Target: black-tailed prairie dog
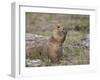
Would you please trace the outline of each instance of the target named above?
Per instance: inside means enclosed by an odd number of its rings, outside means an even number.
[[[66,29],[58,24],[59,25],[56,25],[53,29],[51,36],[49,38],[41,40],[37,40],[35,41],[34,39],[35,44],[34,42],[33,45],[31,48],[27,49],[26,53],[27,52],[26,54],[28,54],[28,58],[29,58],[33,57],[31,56],[35,54],[38,55],[46,57],[44,56],[46,56],[50,59],[51,63],[59,63],[61,58],[63,54],[63,47],[62,47],[66,37],[67,32]]]
[[[48,53],[47,51],[48,56],[50,59],[52,63],[59,63],[60,60],[63,54],[63,47],[62,47],[66,37],[67,32],[65,28],[59,25],[57,25],[53,30],[52,34],[48,41]]]

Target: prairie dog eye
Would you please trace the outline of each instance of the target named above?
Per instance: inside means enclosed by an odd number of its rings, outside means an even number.
[[[57,26],[57,28],[60,28],[60,26]]]

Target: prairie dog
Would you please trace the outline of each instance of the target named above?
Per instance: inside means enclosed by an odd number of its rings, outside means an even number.
[[[49,38],[48,43],[48,53],[47,51],[48,56],[50,59],[52,63],[59,63],[60,60],[63,52],[62,50],[63,50],[62,46],[65,40],[67,32],[65,28],[59,25],[57,25],[53,30],[52,36]]]
[[[44,59],[46,57],[50,59],[51,61],[51,63],[60,63],[60,60],[63,54],[63,50],[62,52],[63,48],[62,47],[66,37],[67,32],[66,29],[58,24],[58,25],[55,26],[52,32],[52,34],[48,39],[44,39],[43,37],[43,39],[39,37],[36,37],[31,34],[32,36],[30,36],[32,39],[33,40],[26,43],[28,44],[27,47],[28,47],[29,44],[29,48],[27,48],[26,52],[26,57],[30,59],[40,58],[38,57],[43,56],[42,58]]]

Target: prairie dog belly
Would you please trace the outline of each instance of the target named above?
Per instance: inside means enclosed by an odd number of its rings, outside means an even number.
[[[51,60],[51,62],[59,62],[60,59],[62,55],[62,46],[60,46],[56,44],[49,44],[48,49],[48,55]]]

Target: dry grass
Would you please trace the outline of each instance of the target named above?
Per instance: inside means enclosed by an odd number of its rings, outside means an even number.
[[[51,14],[32,13],[27,12],[26,15],[26,33],[30,33],[46,36],[50,36],[52,33],[53,26],[58,23],[67,28],[68,32],[67,37],[66,35],[66,39],[63,46],[64,46],[64,54],[60,65],[74,65],[89,64],[90,61],[89,56],[89,47],[84,47],[86,46],[82,45],[82,39],[84,39],[89,33],[89,16],[87,15],[77,15],[65,14],[67,15],[61,14]],[[50,65],[47,60],[45,60],[44,64]],[[35,58],[36,57],[32,58],[35,59]]]

